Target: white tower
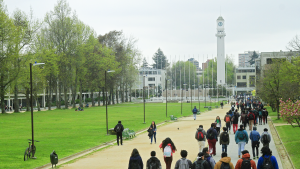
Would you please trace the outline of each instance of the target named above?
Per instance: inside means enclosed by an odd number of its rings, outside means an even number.
[[[224,39],[226,35],[224,29],[224,20],[221,15],[217,20],[217,31],[216,35],[217,39],[217,83],[218,85],[222,85],[225,84],[225,44]]]

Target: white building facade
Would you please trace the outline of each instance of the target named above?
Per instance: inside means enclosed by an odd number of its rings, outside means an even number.
[[[217,31],[216,35],[217,39],[217,84],[221,85],[225,84],[225,43],[224,39],[226,35],[224,29],[224,20],[221,15],[217,20]]]

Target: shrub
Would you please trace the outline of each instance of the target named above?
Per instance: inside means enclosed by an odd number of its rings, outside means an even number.
[[[298,100],[295,102],[294,102],[289,98],[288,100],[284,101],[281,98],[280,101],[280,105],[281,109],[280,110],[280,114],[284,121],[285,121],[290,124],[294,127],[300,127],[300,111],[299,113],[300,107],[300,100]],[[295,126],[295,124],[297,125],[299,126]]]

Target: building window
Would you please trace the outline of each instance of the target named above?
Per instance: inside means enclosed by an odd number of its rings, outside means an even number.
[[[237,76],[237,79],[241,79],[241,76]]]
[[[246,76],[243,76],[243,79],[246,79]]]
[[[237,87],[247,87],[247,83],[245,82],[237,82]]]
[[[150,77],[149,76],[148,81],[155,81],[155,77]]]

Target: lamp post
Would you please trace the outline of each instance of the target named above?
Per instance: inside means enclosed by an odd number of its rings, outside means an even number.
[[[199,108],[199,112],[200,110],[200,102],[199,93],[199,89],[201,86],[200,84],[198,87],[198,96]]]
[[[34,64],[30,63],[30,78],[31,92],[30,90],[31,94],[31,122],[32,138],[32,157],[30,157],[34,159],[37,158],[33,155],[35,155],[34,136],[34,128],[33,113],[33,96],[32,92],[33,94],[32,78],[32,66],[40,65],[44,65],[46,63],[39,63],[35,62]]]
[[[184,85],[184,89],[182,89],[181,102],[181,116],[182,114],[182,108],[183,96],[183,91],[185,88],[186,84],[184,82],[183,87]]]
[[[114,72],[116,71],[112,70],[107,70],[109,71],[105,71],[105,87],[106,97],[105,95],[106,103],[106,122],[107,136],[108,134],[108,116],[107,101],[107,94],[106,79],[107,73]]]
[[[192,87],[191,90],[191,110],[193,110],[192,105]],[[195,84],[191,85],[194,86],[194,91],[195,89]]]
[[[145,123],[145,76],[143,76],[143,95],[144,109],[144,125]]]

